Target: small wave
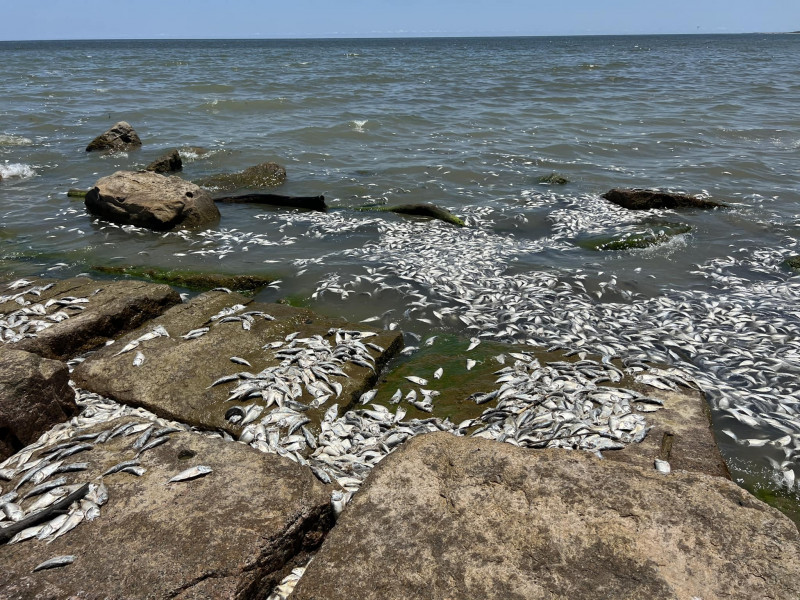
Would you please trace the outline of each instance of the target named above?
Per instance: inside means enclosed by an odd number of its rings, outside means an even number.
[[[354,125],[354,127],[355,131],[362,132],[364,132],[364,125],[369,121],[365,119],[366,120],[354,120],[350,122]]]
[[[18,146],[29,145],[33,143],[31,139],[22,136],[7,134],[0,134],[0,146]]]
[[[19,178],[20,179],[27,179],[35,176],[36,172],[33,167],[27,164],[15,163],[0,164],[0,177],[3,179]]]

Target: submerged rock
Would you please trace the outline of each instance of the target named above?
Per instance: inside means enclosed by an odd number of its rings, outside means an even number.
[[[788,258],[783,262],[784,266],[785,266],[796,271],[800,271],[800,256],[793,256]]]
[[[320,211],[327,211],[327,206],[323,195],[307,197],[299,196],[290,196],[274,194],[246,194],[234,196],[226,196],[215,198],[215,202],[222,203],[248,203]]]
[[[77,189],[75,188],[70,188],[67,192],[67,196],[73,198],[85,198],[88,193],[88,190]]]
[[[66,364],[59,361],[45,359],[35,354],[0,346],[0,461],[34,441],[43,433],[55,425],[67,420],[76,413],[75,394],[69,384],[69,373]]]
[[[538,179],[538,183],[542,184],[555,185],[565,185],[570,182],[566,177],[556,172],[550,174],[541,176]]]
[[[533,599],[658,598],[800,598],[800,535],[791,521],[724,478],[677,471],[665,476],[653,469],[601,460],[588,453],[564,450],[532,451],[490,441],[438,433],[416,437],[378,465],[346,509],[293,592],[292,599],[476,598]]]
[[[643,224],[648,226],[644,230],[640,224],[635,230],[618,234],[591,236],[578,240],[578,246],[588,250],[607,251],[613,251],[645,248],[661,244],[678,235],[688,233],[692,227],[686,224],[662,222]]]
[[[119,171],[111,175],[100,179],[85,197],[85,206],[90,213],[120,224],[129,224],[159,231],[166,231],[181,228],[198,228],[214,223],[219,219],[220,213],[209,194],[196,185],[174,176],[169,177],[146,171]]]
[[[694,208],[707,209],[727,206],[722,203],[693,196],[655,190],[614,188],[601,196],[615,204],[631,210],[668,209]]]
[[[330,505],[331,488],[318,482],[309,470],[279,456],[186,431],[170,430],[164,442],[138,455],[140,474],[122,471],[109,473],[112,467],[137,456],[136,441],[151,424],[151,432],[163,425],[127,417],[78,431],[84,436],[112,430],[120,433],[101,442],[94,438],[90,447],[65,462],[88,462],[87,470],[64,474],[69,484],[104,483],[108,497],[94,520],[83,519],[71,530],[47,543],[35,540],[0,546],[0,586],[3,598],[40,600],[62,598],[216,598],[239,599],[264,598],[298,560],[305,561],[333,524]],[[62,568],[31,573],[42,561],[61,555],[74,556],[74,562]],[[200,465],[210,467],[211,472],[202,477],[171,483],[166,483],[181,472]],[[33,455],[34,460],[48,452],[50,445]],[[32,485],[25,483],[19,490],[26,493]],[[126,431],[126,422],[134,426]]]
[[[270,284],[274,280],[269,278],[255,275],[240,275],[202,272],[198,271],[185,271],[173,269],[164,269],[152,267],[126,266],[92,266],[91,268],[101,273],[117,275],[125,275],[187,288],[196,291],[206,291],[216,288],[227,288],[234,291],[245,292],[254,291]]]
[[[286,181],[286,171],[284,167],[274,162],[266,162],[248,168],[241,172],[237,173],[219,174],[202,179],[197,183],[204,187],[209,187],[221,190],[254,189],[279,186]]]
[[[367,206],[356,209],[362,211],[389,212],[403,215],[418,216],[440,220],[461,227],[465,226],[464,221],[446,209],[430,204],[410,204],[406,205],[402,205],[385,207],[381,206]]]
[[[86,152],[107,150],[122,151],[141,147],[142,143],[138,135],[130,124],[124,121],[120,121],[114,125],[107,131],[93,140],[86,148]]]
[[[182,161],[179,153],[177,149],[174,149],[162,155],[148,165],[145,170],[163,174],[182,170]]]

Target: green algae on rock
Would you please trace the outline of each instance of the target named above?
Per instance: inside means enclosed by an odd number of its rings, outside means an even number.
[[[93,270],[101,273],[113,275],[124,275],[177,286],[196,291],[205,291],[222,287],[241,292],[253,292],[269,284],[275,279],[263,276],[216,273],[197,271],[187,271],[154,267],[132,266],[91,266]]]
[[[280,186],[286,179],[286,171],[284,167],[274,162],[266,162],[248,168],[238,173],[226,173],[214,175],[201,179],[196,182],[200,186],[208,188],[215,188],[221,190],[254,189]]]
[[[540,176],[537,181],[541,184],[554,185],[564,185],[569,183],[569,179],[562,175],[554,172],[547,175]]]
[[[652,223],[648,228],[616,234],[593,236],[578,240],[577,245],[588,250],[602,251],[609,250],[613,251],[645,248],[661,244],[678,235],[688,233],[691,229],[690,225],[675,223]]]

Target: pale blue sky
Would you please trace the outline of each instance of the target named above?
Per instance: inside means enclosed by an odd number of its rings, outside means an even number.
[[[135,2],[116,0],[1,0],[0,5],[0,40],[47,39],[186,38],[374,37],[403,36],[491,35],[545,35],[768,32],[800,30],[800,0],[671,0],[654,2],[646,0],[423,0],[285,0],[278,2],[247,0],[139,0]]]

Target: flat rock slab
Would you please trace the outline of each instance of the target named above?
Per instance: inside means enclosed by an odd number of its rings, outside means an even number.
[[[610,460],[625,462],[647,468],[652,468],[656,459],[668,461],[673,469],[694,471],[730,479],[729,473],[715,440],[708,405],[701,392],[683,386],[677,391],[664,391],[642,386],[648,396],[658,398],[664,401],[663,409],[647,414],[648,424],[651,428],[642,443],[628,445],[625,449],[605,452],[604,457]]]
[[[292,565],[288,563],[319,545],[330,525],[330,489],[318,482],[308,470],[275,455],[264,454],[242,445],[187,432],[171,433],[167,442],[143,453],[140,461],[146,472],[139,477],[122,471],[101,478],[108,490],[108,500],[94,521],[84,521],[49,544],[35,539],[0,547],[0,596],[10,599],[193,598],[264,598]],[[109,468],[136,455],[132,445],[139,432],[112,438],[67,460],[90,462],[89,470],[67,474],[69,484],[96,481]],[[195,465],[210,465],[212,473],[194,480],[168,484],[171,477]],[[75,555],[75,561],[66,567],[32,573],[34,566],[59,555]],[[148,423],[139,419],[127,418],[96,426],[88,432],[116,428],[121,422]],[[31,485],[26,483],[19,490],[27,490]],[[24,507],[34,499],[23,501]]]
[[[179,294],[167,285],[135,281],[97,281],[82,276],[56,282],[29,278],[30,285],[10,290],[7,283],[0,288],[0,298],[7,298],[0,306],[0,315],[6,316],[19,311],[27,312],[26,319],[39,321],[46,324],[47,328],[36,331],[37,327],[30,327],[28,331],[32,336],[6,343],[9,347],[34,353],[47,358],[64,360],[103,344],[110,338],[116,337],[135,328],[181,301]],[[51,288],[41,290],[50,283],[55,283]],[[36,310],[43,310],[45,314],[39,314]],[[62,312],[61,318],[55,315]]]
[[[242,428],[227,420],[224,413],[234,404],[266,404],[261,397],[230,403],[226,401],[237,381],[210,387],[218,378],[243,372],[257,373],[266,367],[278,365],[283,361],[275,356],[275,351],[262,348],[268,343],[283,341],[292,334],[301,339],[316,335],[332,340],[328,333],[331,328],[357,329],[361,331],[374,331],[368,328],[321,316],[311,311],[286,305],[250,303],[242,295],[208,291],[184,305],[174,307],[162,316],[93,355],[75,369],[73,379],[82,388],[132,406],[141,406],[161,416],[207,429],[221,429],[237,436]],[[342,367],[348,378],[336,377],[343,387],[341,395],[329,401],[348,406],[373,385],[380,368],[401,348],[402,336],[397,332],[377,332],[369,341],[382,347],[383,351],[370,350],[375,362],[375,370],[349,362]],[[238,305],[242,307],[236,314],[259,311],[269,314],[274,320],[256,316],[247,330],[240,321],[222,322],[210,318],[224,310]],[[134,350],[118,354],[129,343],[161,325],[170,335],[141,342]],[[182,339],[183,334],[208,326],[208,332],[195,339]],[[136,367],[133,363],[138,351],[144,356],[143,365]],[[251,366],[232,362],[232,356],[249,362]],[[304,391],[301,402],[309,402],[311,397]]]
[[[792,522],[726,479],[686,471],[663,476],[654,470],[598,459],[590,454],[560,450],[530,451],[505,444],[444,434],[419,436],[379,464],[353,499],[295,589],[292,600],[493,598],[522,599],[674,598],[793,599],[800,597],[800,535]]]
[[[63,422],[76,413],[75,394],[69,384],[69,373],[66,364],[30,353],[0,346],[0,461],[36,440],[39,436],[56,424]]]

